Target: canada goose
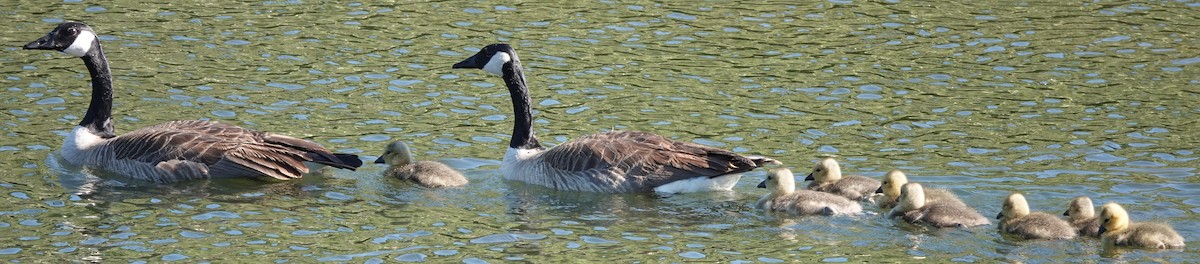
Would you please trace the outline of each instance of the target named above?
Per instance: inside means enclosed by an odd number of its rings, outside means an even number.
[[[756,187],[771,189],[770,193],[765,195],[756,203],[756,207],[770,211],[781,211],[799,215],[810,215],[819,214],[823,215],[844,214],[855,214],[861,212],[861,205],[844,197],[829,193],[806,190],[796,190],[794,175],[788,168],[774,168],[769,171],[765,179]]]
[[[1165,249],[1170,248],[1181,248],[1185,246],[1183,238],[1168,224],[1152,222],[1140,223],[1132,223],[1126,210],[1118,204],[1110,202],[1101,208],[1100,216],[1102,224],[1099,230],[1104,244],[1110,246],[1130,246]]]
[[[881,185],[880,181],[868,177],[853,175],[842,175],[838,162],[831,158],[824,158],[814,166],[813,170],[805,179],[806,181],[813,180],[813,182],[809,184],[808,189],[816,191],[827,192],[843,196],[852,200],[870,200],[876,191]]]
[[[387,146],[384,153],[374,162],[378,164],[388,164],[389,166],[384,175],[403,180],[412,181],[427,188],[455,187],[465,185],[469,182],[462,174],[446,165],[435,161],[415,161],[407,145],[401,141],[394,141]]]
[[[515,114],[514,125],[509,146],[502,161],[501,170],[505,178],[561,190],[597,192],[650,192],[671,193],[722,190],[729,190],[735,185],[741,174],[769,163],[779,163],[773,159],[757,157],[747,157],[725,150],[671,139],[651,133],[630,131],[613,131],[589,135],[566,142],[554,148],[546,149],[539,143],[532,128],[533,121],[529,94],[520,61],[514,49],[506,44],[492,44],[485,47],[473,56],[453,65],[453,68],[477,68],[502,77],[510,94]]]
[[[1075,237],[1076,233],[1069,223],[1052,215],[1041,212],[1030,212],[1027,201],[1022,194],[1014,193],[1008,196],[1004,202],[1002,210],[995,218],[1000,219],[999,228],[1001,232],[1016,234],[1021,236],[1026,239],[1069,239]]]
[[[1068,216],[1068,220],[1072,226],[1076,229],[1078,235],[1094,237],[1099,237],[1100,219],[1095,215],[1093,202],[1087,196],[1080,196],[1073,199],[1069,205],[1069,209],[1062,214]]]
[[[92,80],[91,102],[85,115],[77,126],[67,135],[60,153],[69,164],[98,168],[141,180],[157,182],[173,182],[194,179],[221,178],[255,178],[285,180],[299,178],[310,171],[304,162],[310,162],[353,170],[363,163],[357,156],[348,154],[335,154],[315,143],[292,137],[256,131],[225,123],[195,120],[169,122],[140,129],[118,136],[112,124],[113,86],[108,64],[95,31],[85,24],[78,22],[64,22],[46,35],[25,45],[23,49],[56,50],[81,58],[88,69]]]
[[[891,209],[896,203],[901,193],[901,187],[908,182],[906,175],[901,170],[892,170],[887,173],[881,182],[881,186],[874,192],[878,194],[882,193],[884,196],[881,201],[877,201],[877,205],[883,209]],[[923,188],[926,203],[938,203],[943,202],[963,204],[963,202],[952,193],[944,189],[932,188]]]
[[[974,209],[956,200],[950,200],[926,201],[927,195],[919,183],[907,183],[902,186],[901,193],[895,206],[888,215],[889,218],[899,217],[910,223],[927,223],[936,227],[968,227],[991,224],[989,220]]]

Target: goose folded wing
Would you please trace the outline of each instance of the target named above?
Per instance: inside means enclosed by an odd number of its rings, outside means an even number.
[[[155,165],[170,161],[188,161],[192,164],[207,166],[208,171],[216,178],[247,176],[264,176],[284,180],[300,177],[309,170],[302,162],[312,160],[311,156],[314,149],[326,153],[319,145],[298,139],[255,131],[224,123],[203,121],[175,121],[134,131],[113,139],[109,144],[112,149],[113,158],[119,160],[135,160]]]
[[[641,182],[645,186],[653,187],[679,180],[697,177],[715,177],[728,174],[746,172],[757,167],[754,162],[750,159],[729,151],[687,142],[678,141],[650,133],[631,131],[617,131],[591,135],[568,142],[548,150],[543,154],[544,161],[553,168],[566,171],[583,172],[591,170],[610,170],[625,176],[626,180]]]

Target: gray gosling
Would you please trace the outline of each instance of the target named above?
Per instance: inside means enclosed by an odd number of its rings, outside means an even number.
[[[861,205],[844,197],[828,193],[806,190],[795,190],[795,176],[788,168],[774,168],[769,171],[764,181],[759,184],[758,188],[770,188],[771,193],[764,195],[756,204],[756,208],[772,211],[780,211],[798,215],[820,215],[853,214],[860,213],[862,209]]]
[[[1171,248],[1181,248],[1185,246],[1183,238],[1168,224],[1152,222],[1144,223],[1132,223],[1126,210],[1117,203],[1108,203],[1102,207],[1100,214],[1102,225],[1099,230],[1102,238],[1102,243],[1107,246],[1129,246],[1164,249]]]
[[[425,187],[432,188],[454,187],[466,185],[468,181],[461,173],[446,165],[435,161],[415,161],[407,145],[401,141],[396,141],[391,143],[386,147],[385,152],[374,162],[378,164],[387,163],[389,166],[383,175],[413,182]]]
[[[876,190],[875,193],[884,195],[880,200],[876,202],[880,209],[890,209],[895,206],[901,193],[901,187],[908,182],[906,175],[901,170],[892,170],[885,175],[881,183],[881,187]],[[939,203],[943,202],[965,204],[952,193],[944,189],[932,188],[924,188],[925,198],[925,203]]]
[[[1031,212],[1027,202],[1023,195],[1017,193],[1013,193],[1008,196],[1003,204],[1002,210],[995,218],[1000,219],[999,226],[1000,232],[1019,235],[1026,239],[1070,239],[1076,236],[1075,229],[1067,222],[1052,215],[1041,212]]]
[[[1100,237],[1099,231],[1100,227],[1100,218],[1095,215],[1093,202],[1086,196],[1074,197],[1069,205],[1069,209],[1062,214],[1067,217],[1070,223],[1076,230],[1078,235],[1093,237]]]
[[[990,224],[989,220],[974,209],[957,200],[926,201],[928,196],[919,183],[905,183],[902,188],[897,204],[888,215],[889,218],[900,217],[907,222],[917,224],[926,223],[935,227],[970,227]]]
[[[853,175],[842,175],[841,169],[837,161],[831,158],[824,158],[814,166],[813,170],[805,179],[805,181],[812,180],[808,187],[809,190],[831,193],[845,197],[852,200],[865,200],[870,201],[875,192],[881,185],[880,181],[868,177]]]

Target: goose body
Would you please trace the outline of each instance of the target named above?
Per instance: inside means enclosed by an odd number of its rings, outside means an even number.
[[[335,154],[315,143],[292,137],[251,130],[225,123],[195,120],[169,122],[140,129],[121,135],[116,135],[112,122],[112,79],[107,61],[94,31],[85,24],[77,22],[65,22],[43,37],[25,45],[24,49],[56,50],[81,58],[88,69],[92,80],[91,102],[84,117],[65,139],[60,154],[69,164],[101,169],[141,180],[156,182],[173,182],[196,179],[223,178],[251,178],[285,180],[299,178],[310,171],[305,162],[352,170],[363,164],[356,155]]]
[[[540,145],[532,129],[532,112],[529,95],[520,61],[512,47],[506,44],[493,44],[487,46],[471,57],[454,65],[453,68],[477,68],[502,77],[511,97],[515,118],[512,138],[501,164],[501,171],[505,178],[561,190],[593,192],[654,192],[669,193],[729,190],[735,185],[741,174],[769,163],[779,163],[771,159],[746,157],[726,150],[671,139],[651,133],[632,131],[611,131],[578,138],[548,149]]]
[[[407,144],[401,141],[396,141],[389,144],[383,153],[374,163],[385,163],[389,165],[384,174],[386,176],[413,182],[425,187],[432,188],[454,187],[466,185],[468,181],[460,172],[442,163],[434,161],[415,161]]]
[[[829,193],[806,190],[796,190],[793,172],[785,168],[774,168],[769,171],[766,179],[758,185],[758,188],[767,188],[772,191],[765,195],[756,203],[756,207],[764,210],[771,211],[785,212],[796,215],[819,215],[852,214],[860,213],[862,209],[860,204],[844,197]]]
[[[1076,237],[1076,231],[1069,223],[1052,215],[1041,212],[1030,212],[1028,204],[1023,195],[1014,192],[1007,197],[1002,207],[1002,211],[995,218],[1000,219],[999,228],[1001,232],[1015,234],[1027,239],[1070,239]]]
[[[1067,211],[1065,211],[1063,215],[1068,217],[1068,221],[1076,230],[1078,235],[1093,237],[1100,237],[1099,230],[1101,225],[1100,220],[1095,214],[1093,202],[1087,196],[1080,196],[1073,199],[1072,200]]]
[[[1164,249],[1171,248],[1181,248],[1185,246],[1183,237],[1178,234],[1170,225],[1163,223],[1150,222],[1142,223],[1132,223],[1128,214],[1123,207],[1115,203],[1109,203],[1102,207],[1100,215],[1102,225],[1099,231],[1104,245],[1109,246],[1127,246]]]
[[[887,173],[881,182],[881,186],[877,189],[875,193],[885,195],[882,199],[876,202],[881,209],[890,209],[894,207],[902,192],[901,187],[908,182],[906,175],[901,170],[892,170]],[[933,204],[948,203],[953,203],[965,205],[958,197],[948,190],[935,188],[923,188],[925,203]]]
[[[843,175],[840,169],[840,165],[833,158],[824,158],[815,166],[810,174],[806,177],[805,181],[812,180],[813,182],[808,185],[808,189],[811,190],[836,194],[852,200],[870,200],[876,191],[881,185],[880,181],[867,177],[855,175]]]
[[[970,227],[990,224],[989,220],[974,209],[955,199],[944,199],[933,201],[926,201],[928,195],[919,183],[907,183],[902,186],[902,190],[894,208],[888,213],[888,217],[893,218],[898,217],[910,223],[925,223],[935,227]]]

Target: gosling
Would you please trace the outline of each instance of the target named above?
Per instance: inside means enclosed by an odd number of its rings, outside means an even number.
[[[875,192],[881,185],[880,181],[870,178],[862,176],[852,175],[843,176],[839,165],[837,161],[831,158],[824,158],[814,167],[812,171],[805,179],[805,181],[812,180],[814,181],[808,185],[808,190],[830,193],[845,197],[851,200],[865,200],[870,201]]]
[[[828,193],[806,190],[795,190],[795,176],[788,168],[774,168],[769,171],[765,180],[759,184],[757,188],[769,188],[772,192],[765,195],[756,203],[756,207],[770,211],[782,211],[797,215],[820,215],[853,214],[860,213],[862,209],[861,205],[844,197]]]
[[[1074,228],[1067,222],[1052,215],[1041,212],[1030,212],[1027,201],[1022,194],[1014,193],[1008,196],[1004,202],[1002,210],[995,218],[1000,219],[999,228],[1001,232],[1019,235],[1026,239],[1070,239],[1075,237],[1076,233]]]
[[[902,187],[897,204],[888,215],[889,218],[900,217],[907,222],[917,224],[926,223],[935,227],[970,227],[990,224],[989,220],[974,209],[957,200],[926,201],[928,196],[924,191],[923,187],[918,183],[906,183]]]
[[[1185,247],[1184,240],[1170,225],[1163,223],[1131,223],[1129,216],[1125,209],[1118,204],[1110,202],[1102,207],[1100,214],[1102,224],[1099,230],[1104,246],[1129,246],[1164,249],[1171,248],[1181,248]]]
[[[428,188],[433,188],[454,187],[466,185],[468,181],[461,173],[444,164],[434,161],[415,161],[407,145],[399,140],[391,143],[386,147],[385,152],[374,162],[378,164],[388,164],[389,166],[384,173],[385,176],[392,177],[402,180],[411,181]]]
[[[877,194],[883,194],[884,196],[877,204],[880,208],[885,210],[893,208],[896,204],[901,192],[901,186],[905,185],[908,181],[906,176],[901,170],[892,170],[887,173],[881,183],[881,186],[874,192]],[[943,202],[950,203],[956,203],[966,205],[961,200],[952,193],[944,189],[932,188],[924,188],[925,198],[925,203],[939,203]]]
[[[1076,230],[1078,235],[1083,236],[1096,237],[1100,237],[1099,231],[1100,227],[1100,219],[1095,214],[1093,202],[1087,196],[1080,196],[1073,199],[1069,205],[1069,209],[1062,214],[1067,217],[1070,223]]]

